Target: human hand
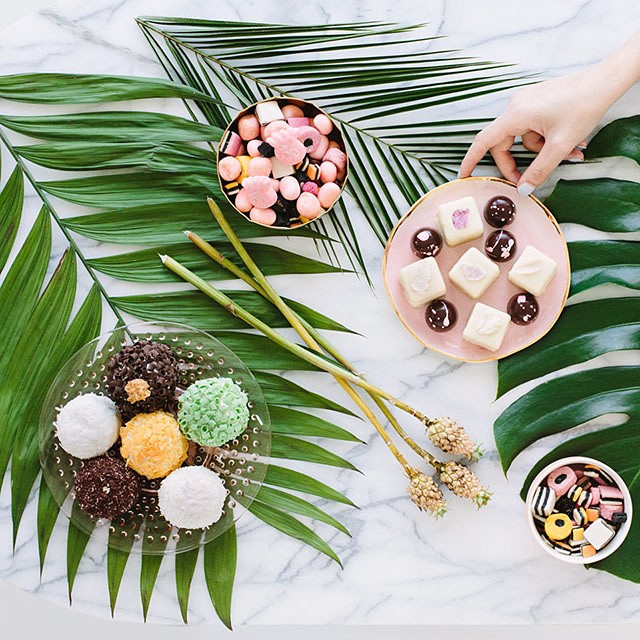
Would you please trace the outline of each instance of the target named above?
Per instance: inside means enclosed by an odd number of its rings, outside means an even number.
[[[478,133],[461,164],[459,177],[468,177],[487,151],[491,153],[498,168],[504,177],[518,184],[518,191],[523,195],[528,195],[546,180],[562,160],[579,161],[585,159],[581,149],[586,147],[585,139],[594,128],[610,105],[610,97],[602,86],[605,79],[597,66],[571,75],[554,79],[526,87],[513,95],[503,114]],[[520,174],[510,150],[517,136],[521,136],[524,147],[538,154],[524,173]]]

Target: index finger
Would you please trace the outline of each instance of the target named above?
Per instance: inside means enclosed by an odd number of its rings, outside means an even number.
[[[491,123],[477,134],[474,139],[461,163],[459,173],[459,178],[469,177],[477,165],[491,148],[503,141],[511,135],[507,126],[498,118]]]

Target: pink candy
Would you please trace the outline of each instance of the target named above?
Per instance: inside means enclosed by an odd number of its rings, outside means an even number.
[[[247,152],[250,156],[255,157],[260,157],[260,152],[257,148],[262,144],[262,140],[256,139],[248,142],[246,146],[247,148]]]
[[[302,191],[305,192],[311,193],[316,196],[318,196],[319,190],[319,189],[318,185],[314,182],[308,181],[310,182],[305,182],[302,186]]]
[[[299,197],[301,191],[299,182],[295,177],[291,176],[284,176],[280,181],[280,192],[283,198],[292,201]]]
[[[341,191],[341,187],[334,182],[328,182],[320,187],[318,195],[319,202],[324,209],[329,209],[336,201],[340,195]]]
[[[255,207],[251,209],[249,217],[253,221],[264,225],[271,226],[275,223],[277,218],[276,214],[274,210],[270,208],[261,208]]]
[[[249,161],[248,168],[248,176],[269,176],[271,172],[271,162],[269,158],[258,157],[254,157]]]
[[[323,183],[332,182],[336,181],[337,173],[337,168],[332,162],[328,161],[323,161],[320,167],[320,178]]]
[[[268,141],[268,138],[273,135],[276,131],[284,129],[290,129],[289,125],[284,121],[276,121],[269,123],[265,128],[264,126],[263,138]]]
[[[232,131],[228,131],[222,139],[220,146],[220,152],[227,155],[234,156],[239,155],[241,150],[242,144],[242,140],[238,134]]]
[[[285,164],[294,165],[302,161],[306,154],[306,149],[296,133],[299,129],[288,128],[286,129],[280,129],[274,132],[266,141],[274,148],[275,156],[279,160]]]
[[[346,168],[347,158],[344,152],[337,148],[329,148],[323,158],[323,161],[329,161],[336,165],[338,170],[342,170]]]
[[[312,154],[318,147],[322,138],[321,134],[313,127],[309,126],[305,127],[300,127],[295,129],[297,135],[299,139],[305,147],[307,153]]]
[[[315,150],[309,152],[310,157],[316,160],[321,160],[326,153],[329,147],[329,140],[326,135],[321,135],[320,140]]]
[[[550,473],[547,479],[548,486],[553,489],[557,496],[563,495],[576,483],[577,477],[572,468],[568,466],[562,466]]]
[[[234,203],[235,207],[240,211],[244,213],[248,213],[252,209],[253,205],[249,201],[245,189],[241,189],[236,196]]]
[[[257,138],[260,132],[260,125],[257,119],[254,115],[246,115],[238,120],[238,133],[243,140],[248,141]]]
[[[248,201],[255,207],[262,209],[267,209],[274,205],[277,200],[277,194],[272,185],[271,179],[266,176],[251,176],[244,179],[243,184],[243,191],[245,191]]]
[[[293,118],[288,118],[287,122],[290,126],[295,128],[300,127],[309,126],[310,121],[309,118],[303,117],[297,117]]]
[[[298,106],[293,104],[289,104],[282,107],[282,112],[285,118],[289,119],[290,118],[294,118],[303,117],[304,113],[302,109]]]
[[[228,156],[221,159],[218,165],[218,170],[221,178],[226,181],[233,181],[239,176],[242,170],[241,163],[233,156]]]
[[[299,214],[306,219],[314,219],[321,213],[322,209],[320,202],[316,196],[307,192],[302,192],[297,200],[296,207]]]
[[[313,125],[321,134],[328,135],[333,129],[333,124],[329,117],[324,114],[318,114],[313,120]]]

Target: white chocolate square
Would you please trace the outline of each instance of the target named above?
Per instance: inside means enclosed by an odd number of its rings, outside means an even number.
[[[500,271],[498,266],[476,248],[472,247],[463,254],[449,272],[449,279],[461,290],[473,299],[478,299],[490,286],[499,276]]]
[[[584,538],[597,550],[599,550],[605,546],[615,535],[615,530],[602,519],[598,518],[589,526],[584,530]]]
[[[443,296],[446,292],[446,287],[435,258],[431,257],[427,257],[404,267],[400,270],[399,279],[406,297],[410,305],[417,308],[435,299]]]
[[[447,245],[454,246],[482,236],[484,229],[482,219],[474,198],[469,196],[442,205],[438,207],[436,220],[439,228],[443,234]]]
[[[271,172],[273,177],[278,179],[287,176],[295,174],[295,166],[284,163],[274,156],[271,159]]]
[[[495,351],[499,349],[509,328],[510,316],[506,313],[482,303],[477,302],[474,307],[463,332],[463,338],[471,343],[485,348],[491,351]]]
[[[555,261],[531,245],[527,245],[508,273],[508,279],[515,285],[536,296],[541,295],[545,290],[556,272],[557,266]]]
[[[276,100],[269,100],[264,102],[260,102],[256,105],[255,114],[261,126],[277,120],[285,120],[284,115]]]

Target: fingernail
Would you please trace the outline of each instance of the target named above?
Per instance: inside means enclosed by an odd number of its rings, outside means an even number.
[[[585,150],[587,149],[587,145],[576,145],[575,148],[581,150]]]
[[[526,197],[527,196],[531,195],[535,188],[532,184],[525,182],[524,182],[519,185],[518,184],[517,190],[519,194]]]
[[[578,163],[583,162],[584,158],[578,157],[569,157],[568,156],[567,161],[573,163]]]

